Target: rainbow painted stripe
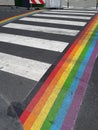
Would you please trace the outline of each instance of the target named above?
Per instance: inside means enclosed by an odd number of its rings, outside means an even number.
[[[71,130],[72,127],[81,103],[86,89],[88,81],[90,77],[93,66],[95,61],[96,55],[98,55],[98,13],[93,19],[86,27],[82,33],[80,35],[75,41],[54,69],[49,76],[35,96],[22,114],[20,118],[21,121],[25,130]]]
[[[43,10],[39,10],[31,11],[21,14],[10,17],[3,20],[0,20],[0,24],[1,26],[8,23],[20,18],[25,17],[29,15],[33,15],[32,14],[44,11],[44,8]]]

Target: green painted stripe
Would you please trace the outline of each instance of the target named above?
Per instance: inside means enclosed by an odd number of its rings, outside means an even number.
[[[62,87],[62,88],[59,94],[58,95],[57,99],[56,100],[49,113],[48,114],[48,115],[44,123],[43,122],[43,127],[42,125],[41,130],[46,130],[44,129],[50,130],[50,128],[55,119],[56,116],[58,111],[59,111],[61,105],[63,101],[70,86],[78,70],[80,65],[86,54],[89,48],[91,43],[92,43],[93,39],[93,34],[88,41],[86,45],[78,59],[73,68],[67,79]],[[95,34],[97,27],[94,31],[94,35]]]

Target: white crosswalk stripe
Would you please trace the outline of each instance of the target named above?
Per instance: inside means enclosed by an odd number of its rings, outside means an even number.
[[[51,33],[55,34],[64,35],[76,36],[79,32],[79,30],[74,30],[66,29],[62,29],[49,27],[45,27],[37,26],[29,25],[14,23],[10,23],[6,25],[3,27],[18,29],[25,30],[34,31],[38,31],[47,33]]]
[[[51,12],[46,11],[45,13],[54,14],[67,14],[71,15],[69,14],[74,15],[88,15],[93,16],[95,14],[93,13],[84,13],[80,12],[82,13],[76,12],[71,11],[73,12],[66,12],[68,11],[63,12],[57,11],[58,10],[54,11],[49,11]]]
[[[0,33],[0,41],[4,42],[8,42],[14,44],[25,46],[27,46],[37,48],[48,50],[61,52],[67,47],[68,43],[64,42],[60,42],[52,40],[51,39],[51,43],[50,40],[48,40],[37,38],[30,37],[17,35],[2,33]]]
[[[86,22],[75,21],[63,20],[55,20],[42,18],[33,18],[26,17],[19,19],[23,21],[27,21],[40,22],[38,23],[42,22],[47,23],[60,24],[67,25],[80,26],[85,26],[86,24]]]
[[[45,17],[49,17],[53,18],[51,17],[56,18],[64,18],[77,19],[90,20],[91,18],[92,17],[84,16],[77,16],[69,15],[71,16],[65,15],[58,15],[54,14],[56,15],[51,14],[53,15],[49,14],[35,14],[31,16],[35,16]]]
[[[67,9],[63,10],[65,9],[61,10],[63,9],[58,10],[60,9],[56,10],[50,10],[56,12],[56,11],[65,12],[77,12],[81,13],[79,12],[90,13],[96,13],[98,11],[94,10],[77,10]]]
[[[40,79],[50,66],[50,64],[45,63],[38,61],[28,59],[15,56],[3,53],[0,53],[0,70],[4,71],[17,75],[27,78],[32,80],[39,81]]]

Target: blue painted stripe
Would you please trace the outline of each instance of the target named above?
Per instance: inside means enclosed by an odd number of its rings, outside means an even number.
[[[71,103],[76,91],[82,76],[85,70],[87,64],[91,56],[93,51],[96,44],[96,40],[98,36],[96,35],[94,38],[94,39],[88,50],[84,59],[80,66],[80,67],[71,85],[71,87],[70,87],[68,92],[65,98],[59,111],[52,126],[51,125],[51,130],[60,130],[61,127],[66,115]],[[85,66],[84,64],[85,62]]]

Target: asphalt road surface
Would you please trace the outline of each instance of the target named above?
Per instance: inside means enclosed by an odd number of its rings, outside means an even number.
[[[0,111],[2,114],[2,120],[0,117],[0,123],[1,129],[15,130],[19,130],[23,129],[21,124],[17,116],[20,116],[23,111],[29,103],[36,93],[40,87],[48,77],[63,56],[71,46],[74,41],[80,34],[88,24],[94,17],[97,11],[90,10],[86,11],[87,10],[52,10],[48,11],[46,10],[38,13],[33,14],[13,21],[0,26],[0,101],[1,107]],[[93,130],[91,129],[97,130],[98,126],[97,120],[98,120],[97,112],[97,101],[93,102],[96,98],[98,94],[98,90],[96,87],[98,84],[97,78],[98,76],[96,70],[98,70],[98,65],[96,60],[96,62],[93,73],[91,79],[88,84],[88,90],[84,99],[83,105],[82,106],[74,128],[76,130]],[[1,19],[3,19],[8,16],[12,16],[14,15],[9,15],[3,11],[2,12],[3,15],[0,15]],[[89,127],[89,122],[91,125],[92,119],[95,120],[92,124],[92,127]],[[90,99],[92,91],[95,93],[91,99]],[[13,11],[16,16],[19,12]],[[83,115],[87,110],[88,115]],[[91,104],[92,108],[89,110]],[[24,10],[21,12],[21,13],[25,12]],[[11,125],[12,122],[14,122],[12,126]],[[82,124],[80,123],[82,119]],[[9,8],[8,11],[9,14]],[[11,107],[14,106],[14,110],[13,107]],[[83,117],[86,116],[86,118]],[[91,117],[93,118],[88,118]]]

